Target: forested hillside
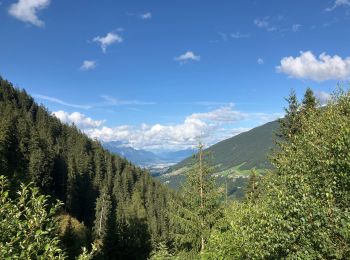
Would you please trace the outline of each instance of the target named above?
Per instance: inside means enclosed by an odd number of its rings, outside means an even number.
[[[206,149],[205,151],[208,157],[208,160],[215,169],[218,172],[226,170],[236,166],[241,166],[240,169],[245,170],[254,168],[261,169],[265,169],[272,168],[267,156],[275,145],[275,133],[278,129],[279,124],[277,120],[252,129],[251,130],[222,141]],[[193,162],[192,158],[188,158],[173,167],[168,171],[173,171],[192,164]]]
[[[170,195],[169,191],[161,184],[153,180],[147,172],[135,166],[123,159],[106,151],[99,142],[90,139],[76,128],[63,124],[49,113],[43,106],[39,106],[24,90],[15,89],[9,82],[0,78],[0,175],[5,175],[9,182],[11,197],[19,188],[20,183],[33,182],[43,193],[51,196],[50,203],[57,199],[63,202],[61,213],[62,244],[69,258],[73,258],[80,253],[80,247],[76,248],[77,244],[89,246],[92,241],[98,241],[100,248],[97,258],[104,259],[146,259],[154,246],[161,241],[169,243],[169,226],[166,211]]]
[[[279,121],[273,121],[257,127],[245,132],[220,142],[204,150],[205,156],[208,163],[213,169],[213,174],[218,184],[223,184],[227,185],[227,192],[229,197],[235,199],[242,199],[244,196],[244,191],[250,172],[254,169],[261,173],[265,172],[273,167],[268,158],[275,146],[277,137],[276,134],[279,128]],[[169,186],[175,189],[180,189],[185,180],[186,173],[196,161],[192,156],[171,167],[165,174],[158,176],[158,179]]]

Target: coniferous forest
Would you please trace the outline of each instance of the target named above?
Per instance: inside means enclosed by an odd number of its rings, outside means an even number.
[[[320,106],[311,89],[307,89],[300,103],[293,91],[287,99],[288,105],[276,136],[276,148],[269,154],[273,169],[262,175],[253,170],[248,181],[244,201],[232,201],[225,199],[225,187],[218,186],[206,161],[201,144],[193,166],[187,173],[186,182],[178,193],[153,180],[147,171],[137,167],[125,160],[104,150],[99,142],[90,139],[75,127],[63,124],[42,106],[37,105],[25,91],[13,87],[8,81],[0,79],[0,219],[0,255],[2,259],[237,259],[350,259],[350,176],[350,93],[341,89],[333,95],[332,100],[325,106]]]
[[[6,176],[6,181],[9,193],[7,198],[16,198],[16,192],[21,189],[21,184],[31,183],[40,190],[42,194],[51,196],[46,202],[47,206],[55,205],[57,200],[63,203],[57,213],[60,217],[60,245],[66,256],[71,259],[79,255],[82,247],[89,247],[94,240],[99,248],[96,258],[101,259],[146,259],[155,245],[161,242],[169,243],[170,229],[168,217],[166,213],[172,193],[159,183],[153,180],[147,172],[133,165],[124,159],[105,151],[99,143],[88,138],[76,128],[62,124],[58,119],[52,116],[44,107],[37,105],[31,97],[27,95],[25,91],[13,88],[11,84],[1,78],[0,83],[0,175]],[[12,254],[7,236],[13,236],[13,233],[7,235],[7,229],[12,227],[2,222],[0,247],[5,246],[6,250],[1,248],[2,259],[7,257],[12,258]],[[1,205],[0,214],[2,221],[10,213]]]

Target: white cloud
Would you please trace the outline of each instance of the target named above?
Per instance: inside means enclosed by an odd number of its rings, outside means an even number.
[[[319,101],[321,105],[326,105],[331,99],[331,94],[330,94],[326,92],[321,91],[317,91],[315,94],[315,96]]]
[[[230,104],[229,106],[225,106],[215,110],[205,113],[195,113],[189,116],[188,119],[192,119],[207,120],[214,122],[218,122],[231,123],[239,121],[245,119],[247,116],[247,114],[243,113],[242,112],[233,110],[234,105]]]
[[[40,27],[44,27],[45,23],[37,17],[37,12],[48,7],[50,3],[50,0],[19,0],[18,2],[11,5],[8,12],[12,16],[24,22],[30,23],[36,26]]]
[[[47,96],[38,94],[36,94],[32,95],[36,98],[54,103],[55,103],[69,107],[83,109],[88,109],[92,107],[88,105],[81,105],[69,103],[64,101],[57,98]]]
[[[263,65],[264,64],[264,60],[262,58],[258,58],[257,61],[257,62],[259,65]]]
[[[200,57],[199,55],[195,55],[192,51],[187,51],[187,52],[179,56],[174,58],[174,60],[179,62],[181,63],[185,63],[191,60],[196,61],[200,61]]]
[[[286,74],[290,77],[300,79],[309,79],[315,81],[320,82],[328,80],[346,80],[350,78],[350,57],[344,58],[344,59],[337,55],[330,56],[325,53],[320,54],[318,58],[310,51],[305,52],[301,52],[299,57],[285,57],[281,60],[281,64],[275,68],[277,71]]]
[[[75,113],[69,114],[62,111],[55,112],[55,115],[63,121],[70,124],[74,123],[84,131],[88,136],[104,141],[119,141],[128,146],[140,149],[153,150],[161,149],[174,150],[183,149],[196,146],[199,141],[203,141],[206,145],[210,145],[229,137],[251,129],[246,127],[241,127],[236,125],[245,120],[252,120],[259,124],[276,119],[281,114],[251,113],[246,113],[235,110],[233,104],[221,107],[217,109],[203,113],[194,113],[184,118],[184,121],[177,124],[156,124],[152,125],[142,124],[138,126],[126,125],[111,127],[106,126],[103,121],[95,121],[79,113]]]
[[[300,24],[293,24],[292,27],[292,31],[294,32],[298,32],[300,30],[301,26]]]
[[[81,64],[80,70],[86,71],[91,70],[95,68],[96,68],[96,61],[90,60],[84,60],[82,66]]]
[[[237,33],[233,33],[232,32],[231,37],[235,39],[248,38],[250,37],[250,34],[242,34],[239,32],[235,32]]]
[[[336,0],[333,5],[334,6],[326,8],[326,11],[330,12],[331,11],[332,11],[338,7],[345,6],[350,6],[350,0]]]
[[[258,18],[254,20],[254,24],[258,27],[262,29],[264,29],[269,32],[275,31],[277,28],[274,26],[270,24],[270,17],[265,17],[261,19],[259,18]]]
[[[79,128],[83,130],[86,129],[96,128],[101,126],[105,121],[104,120],[98,121],[99,120],[94,120],[81,113],[77,112],[74,112],[70,114],[64,111],[60,110],[60,111],[53,112],[52,114],[56,117],[62,122],[68,124],[73,124],[77,126]]]
[[[110,32],[105,36],[104,37],[98,36],[93,39],[93,41],[98,43],[100,46],[103,52],[106,53],[107,47],[112,44],[115,43],[121,43],[123,40],[123,38],[119,35],[118,34],[113,32]]]
[[[147,13],[142,14],[141,13],[140,18],[144,20],[151,19],[152,17],[152,13],[151,12],[147,12]]]

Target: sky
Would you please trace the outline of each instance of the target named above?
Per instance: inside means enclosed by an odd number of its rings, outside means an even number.
[[[350,77],[350,0],[228,0],[214,1],[184,0],[178,1],[156,0],[149,1],[83,0],[0,0],[0,75],[13,83],[16,87],[23,88],[64,123],[75,124],[89,136],[104,141],[121,141],[125,146],[154,151],[187,149],[201,141],[207,146],[282,116],[286,103],[284,99],[293,88],[301,98],[307,87],[311,87],[322,102],[326,102],[339,83],[346,85]]]

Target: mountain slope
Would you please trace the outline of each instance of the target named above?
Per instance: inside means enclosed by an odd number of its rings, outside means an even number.
[[[273,121],[240,134],[220,142],[210,147],[205,150],[206,158],[208,162],[214,169],[214,175],[217,179],[219,183],[229,182],[230,189],[229,193],[235,197],[242,197],[245,183],[251,169],[256,169],[261,172],[272,167],[271,166],[267,157],[274,145],[275,141],[275,137],[274,133],[277,131],[279,126],[278,121]],[[158,177],[161,181],[176,189],[180,187],[185,178],[184,172],[192,165],[194,161],[193,157],[190,157],[173,166],[164,174]],[[234,193],[239,192],[239,195]]]
[[[265,169],[271,167],[267,159],[267,155],[274,146],[274,133],[278,128],[278,121],[274,121],[263,125],[220,142],[212,146],[205,150],[208,158],[211,165],[215,167],[217,171],[223,171],[233,167],[241,165],[240,169],[245,170],[254,168],[261,169]],[[168,171],[174,171],[191,164],[193,158],[188,158],[173,167]]]

